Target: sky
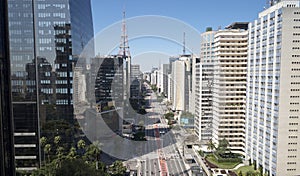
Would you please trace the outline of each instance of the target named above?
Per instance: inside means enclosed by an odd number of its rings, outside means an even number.
[[[197,0],[92,0],[92,8],[94,27],[96,46],[96,53],[102,55],[118,53],[118,45],[120,41],[122,13],[125,9],[126,13],[128,37],[129,39],[129,45],[133,63],[140,64],[142,71],[147,71],[154,67],[158,67],[158,64],[167,63],[170,56],[175,56],[183,53],[183,33],[187,34],[185,40],[187,44],[188,52],[198,55],[200,47],[200,33],[204,32],[207,27],[211,27],[216,30],[225,27],[233,22],[242,22],[246,21],[251,22],[258,17],[258,13],[262,11],[267,5],[266,0],[213,0],[209,1]]]

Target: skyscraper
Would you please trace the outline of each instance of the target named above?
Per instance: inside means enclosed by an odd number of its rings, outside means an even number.
[[[10,69],[9,52],[8,29],[8,25],[7,0],[0,0],[0,175],[9,175],[14,176],[15,172],[13,138],[13,125],[12,108],[11,100],[10,77]]]
[[[212,138],[212,88],[213,74],[214,54],[213,47],[214,35],[215,31],[207,31],[201,35],[201,46],[200,63],[196,63],[196,90],[195,97],[196,95],[195,106],[195,130],[196,134],[200,140],[208,140]]]
[[[214,58],[213,71],[212,100],[212,111],[213,115],[212,126],[213,130],[212,135],[213,142],[218,143],[219,140],[226,139],[229,143],[229,147],[231,151],[236,153],[245,154],[245,116],[247,72],[247,55],[248,33],[247,29],[248,27],[248,23],[234,23],[223,30],[217,31],[214,35]]]
[[[178,111],[189,111],[189,95],[191,86],[190,81],[191,83],[191,70],[192,56],[190,55],[181,55],[177,61],[172,62],[171,79],[172,88],[171,92],[173,95],[172,103],[173,107],[172,109]]]
[[[272,2],[270,7],[259,14],[257,19],[249,25],[248,67],[247,90],[247,100],[246,153],[250,160],[259,167],[266,173],[273,176],[279,176],[284,175],[288,176],[300,174],[300,138],[299,133],[300,115],[299,111],[300,107],[300,30],[300,0],[283,0],[277,3]]]
[[[91,6],[90,1],[72,0],[52,0],[48,1],[38,0],[9,0],[9,8],[10,52],[13,105],[13,109],[15,128],[15,135],[16,166],[17,170],[33,170],[40,166],[41,156],[41,150],[39,144],[39,137],[44,136],[62,135],[65,133],[58,127],[50,127],[56,129],[55,133],[49,129],[48,121],[61,120],[71,124],[74,122],[73,105],[73,67],[76,63],[76,61],[83,48],[93,36],[93,27],[91,13]],[[93,53],[93,48],[91,45],[91,50]]]

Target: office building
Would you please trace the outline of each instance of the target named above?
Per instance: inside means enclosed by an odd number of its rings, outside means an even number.
[[[161,71],[160,78],[160,83],[161,87],[160,92],[163,93],[163,94],[166,98],[168,95],[167,96],[168,92],[168,78],[169,68],[169,64],[162,64],[161,66],[160,73]]]
[[[14,176],[15,174],[14,146],[13,133],[13,121],[12,110],[11,98],[10,75],[10,69],[9,64],[10,66],[9,54],[8,23],[7,0],[0,0],[0,175],[7,175]]]
[[[124,75],[123,64],[124,62],[122,57],[118,55],[112,55],[108,56],[102,57],[97,57],[93,59],[92,64],[92,66],[99,67],[95,81],[95,93],[96,103],[100,105],[101,107],[101,111],[107,106],[112,105],[110,106],[115,106],[122,107],[122,103],[121,105],[117,105],[117,103],[119,103],[123,102],[124,92],[124,83],[123,85]],[[92,69],[95,70],[97,69]]]
[[[136,64],[131,64],[131,80],[132,80],[136,79],[141,80],[142,76],[142,72],[140,70],[140,65]]]
[[[196,99],[196,64],[200,62],[200,58],[193,55],[191,55],[190,69],[189,73],[190,72],[188,79],[189,83],[189,107],[188,111],[192,114],[195,115],[195,111],[196,111],[195,107]]]
[[[158,79],[158,68],[152,68],[151,74],[151,78],[150,81],[151,85],[157,85]]]
[[[229,143],[229,147],[232,152],[243,154],[245,153],[245,117],[246,95],[247,73],[247,55],[248,33],[247,29],[248,27],[248,23],[234,23],[225,29],[217,31],[214,35],[214,54],[213,71],[212,100],[212,111],[213,115],[212,126],[212,139],[217,145],[219,140],[226,139]]]
[[[132,64],[131,67],[131,77],[130,94],[130,98],[139,98],[140,92],[141,92],[142,76],[142,72],[140,70],[140,65],[136,64]]]
[[[275,176],[289,176],[300,175],[300,138],[299,134],[300,114],[300,36],[300,0],[283,0],[277,2],[271,1],[271,6],[259,14],[257,19],[249,25],[248,67],[247,90],[247,102],[246,153],[248,158],[261,169],[268,175]]]
[[[191,68],[192,56],[190,55],[181,55],[177,61],[172,62],[171,78],[171,82],[172,86],[171,85],[172,103],[172,110],[177,111],[188,111],[189,109],[189,94],[191,78]]]
[[[53,0],[46,1],[8,0],[9,23],[10,39],[10,57],[11,67],[13,114],[14,115],[16,168],[18,170],[29,171],[40,167],[42,158],[42,151],[39,145],[39,138],[42,136],[65,135],[65,131],[58,129],[54,131],[46,130],[48,122],[54,120],[62,120],[70,124],[74,123],[73,104],[73,68],[79,55],[84,47],[93,36],[93,27],[91,13],[91,6],[90,1],[71,0],[73,1],[63,0],[59,1]],[[65,139],[71,141],[71,135]],[[91,46],[91,54],[94,48]]]
[[[200,63],[196,63],[196,67],[195,70],[196,74],[196,78],[195,85],[196,83],[195,98],[196,98],[195,103],[195,132],[199,140],[205,140],[207,141],[212,138],[212,117],[213,119],[212,110],[212,88],[214,59],[214,54],[213,47],[214,37],[215,31],[210,30],[201,34],[201,44]]]
[[[174,82],[172,76],[173,64],[171,64],[180,58],[177,57],[170,57],[169,60],[169,64],[168,79],[168,95],[167,93],[168,97],[167,96],[169,103],[171,103],[175,100],[173,100],[174,96]]]

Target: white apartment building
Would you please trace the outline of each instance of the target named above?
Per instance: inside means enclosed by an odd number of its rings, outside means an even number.
[[[246,153],[250,160],[263,169],[264,172],[272,176],[289,176],[300,175],[300,109],[300,13],[300,0],[281,0],[283,1],[272,4],[272,6],[260,13],[258,19],[249,24],[248,76],[247,81],[247,100]]]
[[[213,114],[212,129],[213,127],[212,136],[213,142],[218,143],[218,141],[224,138],[228,140],[231,151],[236,153],[245,154],[245,121],[246,95],[247,73],[247,56],[248,34],[247,28],[249,23],[234,23],[226,29],[217,31],[214,35],[214,63],[213,67],[214,71],[214,75],[212,89],[212,110]],[[240,28],[240,24],[244,27],[245,28]]]
[[[189,84],[189,107],[188,111],[192,114],[195,114],[195,109],[196,95],[195,90],[196,92],[196,63],[200,62],[200,58],[193,55],[192,55],[190,63],[190,67]]]
[[[195,132],[199,140],[205,140],[207,141],[212,138],[212,92],[213,70],[214,57],[213,44],[215,31],[207,31],[201,34],[201,44],[200,63],[195,63],[195,85],[196,83],[195,90]]]
[[[168,92],[168,78],[169,68],[169,64],[161,64],[161,66],[159,72],[159,87],[158,85],[160,93],[164,93],[165,96],[167,96]]]
[[[175,68],[173,68],[173,64],[171,64],[180,58],[177,57],[170,57],[169,59],[169,63],[168,78],[168,89],[167,98],[169,102],[170,103],[172,104],[174,100],[174,87],[173,75],[172,71],[173,72],[172,70]]]
[[[158,69],[157,68],[153,68],[151,74],[151,82],[150,80],[151,85],[157,85],[158,81]]]
[[[189,109],[189,93],[191,77],[190,72],[191,74],[191,62],[192,60],[190,55],[184,55],[180,56],[179,60],[172,62],[172,67],[170,83],[172,84],[171,88],[172,98],[172,102],[173,108],[171,109],[178,111],[188,111]]]

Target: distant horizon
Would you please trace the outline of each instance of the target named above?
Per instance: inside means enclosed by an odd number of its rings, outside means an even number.
[[[201,1],[193,0],[188,2],[167,0],[165,1],[154,0],[150,2],[137,0],[107,1],[109,0],[102,1],[92,0],[92,7],[94,27],[94,32],[96,36],[100,33],[106,30],[113,27],[112,35],[106,41],[110,40],[119,42],[113,45],[115,48],[112,53],[117,53],[118,46],[121,36],[121,30],[122,12],[126,10],[126,19],[143,18],[150,15],[157,16],[162,16],[162,18],[168,18],[175,19],[189,26],[198,32],[199,48],[200,46],[200,34],[205,32],[206,28],[210,27],[214,30],[221,29],[235,22],[251,22],[255,20],[260,12],[267,6],[266,1],[256,0],[251,0],[240,1],[236,0],[222,1],[217,3],[209,1]],[[158,38],[145,37],[129,40],[130,51],[133,58],[132,60],[132,64],[140,64],[142,72],[150,71],[152,67],[159,67],[159,63],[167,63],[169,58],[168,57],[182,55],[182,50],[183,34],[177,34],[177,43],[172,42]],[[139,29],[144,27],[144,25],[134,25],[130,24],[127,24],[128,38],[133,38],[132,34]],[[198,55],[200,54],[198,46],[193,45],[198,48],[191,48],[191,53]],[[171,31],[170,34],[174,33],[173,29],[166,28],[165,31]],[[194,34],[190,40],[187,35],[186,42],[194,39],[195,35]],[[154,52],[157,52],[157,58],[152,57]],[[102,48],[96,46],[96,52],[97,54],[97,49]],[[151,53],[147,58],[146,53]],[[162,27],[160,32],[164,32]]]

